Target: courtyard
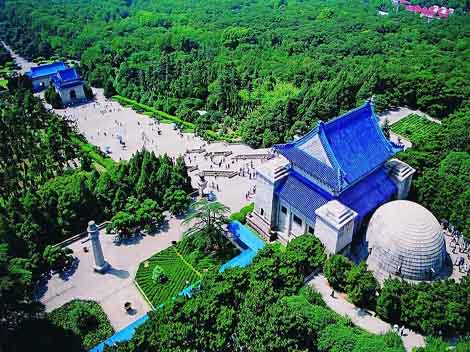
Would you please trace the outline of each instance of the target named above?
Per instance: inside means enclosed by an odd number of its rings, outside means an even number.
[[[159,233],[135,238],[118,246],[113,241],[114,236],[105,234],[105,230],[100,230],[100,238],[104,256],[112,268],[104,274],[100,274],[93,271],[93,254],[91,250],[91,244],[86,238],[75,242],[67,246],[74,251],[73,255],[77,258],[75,267],[63,274],[55,274],[42,286],[38,288],[38,298],[45,306],[47,311],[51,311],[74,299],[82,299],[93,300],[99,303],[106,313],[114,329],[118,331],[149,311],[150,307],[138,290],[133,281],[140,263],[154,254],[164,250],[172,245],[172,241],[180,241],[183,230],[181,221],[175,218],[169,218],[168,226]],[[126,301],[132,302],[133,311],[129,315],[122,306]],[[85,252],[83,247],[88,247],[89,251]]]

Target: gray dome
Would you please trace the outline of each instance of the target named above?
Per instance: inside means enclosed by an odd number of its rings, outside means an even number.
[[[446,245],[440,224],[430,211],[416,203],[404,200],[397,200],[382,205],[373,215],[368,226],[366,238],[370,254],[367,260],[368,266],[379,280],[386,278],[390,275],[402,277],[411,280],[429,280],[431,272],[439,273],[444,265],[446,256]]]

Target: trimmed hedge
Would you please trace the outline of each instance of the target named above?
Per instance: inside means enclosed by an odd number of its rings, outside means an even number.
[[[84,348],[88,350],[114,334],[114,330],[111,325],[105,313],[99,304],[95,301],[81,300],[76,299],[69,302],[49,313],[47,317],[53,324],[67,330],[70,330],[82,340]],[[93,320],[96,324],[96,326],[90,326],[90,330],[84,331],[80,326],[80,322],[75,318],[79,315],[84,316],[86,320]]]
[[[113,168],[115,163],[112,159],[106,156],[95,146],[89,143],[84,141],[77,136],[71,136],[71,142],[81,148],[81,150],[87,153],[93,161],[105,168],[107,171]]]
[[[254,203],[251,203],[241,208],[239,212],[232,213],[229,218],[230,221],[238,221],[243,224],[247,223],[246,222],[246,218],[254,209]]]

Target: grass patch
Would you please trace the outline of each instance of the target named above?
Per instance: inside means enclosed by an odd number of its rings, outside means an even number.
[[[93,301],[77,300],[73,300],[47,314],[48,319],[55,325],[67,330],[70,330],[81,339],[85,349],[88,349],[93,347],[114,334],[114,330],[111,325],[105,313],[99,304]]]
[[[95,146],[89,143],[82,140],[77,136],[72,136],[71,139],[72,143],[80,147],[81,150],[89,154],[90,158],[97,164],[101,166],[101,170],[103,170],[102,168],[109,170],[113,168],[115,163],[112,159],[108,157],[103,155],[99,149]],[[100,171],[100,167],[98,167],[97,170]]]
[[[176,296],[184,289],[190,285],[197,283],[206,271],[218,270],[220,266],[240,253],[227,239],[224,243],[223,249],[206,251],[207,244],[207,240],[203,233],[199,232],[189,236],[185,237],[175,245],[170,247],[146,260],[140,263],[135,280],[138,286],[143,292],[145,297],[151,304],[155,308]],[[164,282],[156,282],[152,278],[153,271],[157,265],[162,269],[164,274],[168,279]]]
[[[441,127],[438,123],[433,122],[421,116],[415,114],[411,114],[397,122],[391,125],[391,131],[409,140],[413,143],[415,143],[420,140],[434,134],[438,133]]]
[[[176,296],[186,287],[200,280],[201,274],[185,260],[179,255],[174,246],[172,246],[146,260],[140,264],[135,279],[137,283],[154,307],[156,307],[172,298]],[[158,264],[163,270],[168,279],[165,283],[157,283],[152,280],[153,270]]]
[[[9,80],[3,79],[0,78],[0,88],[7,89],[8,81]]]

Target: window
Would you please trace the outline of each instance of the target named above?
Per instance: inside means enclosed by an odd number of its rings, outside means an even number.
[[[262,208],[261,207],[260,212],[261,216],[265,215],[264,214],[264,209]]]
[[[297,225],[302,226],[302,220],[298,217],[295,215],[293,216],[293,220]]]
[[[283,214],[287,214],[287,208],[283,206],[281,206],[281,211]]]
[[[312,226],[308,226],[308,233],[313,234],[314,234],[314,228]]]

